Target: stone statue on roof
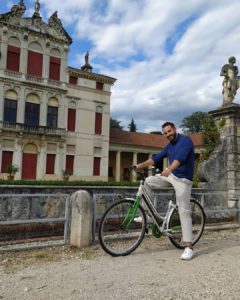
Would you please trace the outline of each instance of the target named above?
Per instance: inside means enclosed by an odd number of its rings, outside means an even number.
[[[85,63],[81,68],[81,70],[85,71],[92,72],[92,67],[89,63],[89,52],[86,52],[85,57]]]
[[[236,75],[238,75],[238,67],[234,65],[236,63],[236,59],[234,56],[230,56],[228,60],[229,63],[224,65],[221,70],[220,76],[224,76],[224,79],[222,84],[223,86],[222,95],[223,93],[223,106],[227,105],[232,103],[234,99],[238,89],[240,85],[240,77]]]

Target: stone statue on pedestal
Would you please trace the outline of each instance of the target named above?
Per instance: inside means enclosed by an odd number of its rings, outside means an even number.
[[[224,76],[223,84],[223,92],[222,90],[223,98],[223,106],[228,105],[232,103],[234,99],[238,89],[240,85],[240,77],[236,75],[238,75],[238,67],[234,65],[236,63],[236,59],[234,56],[230,56],[232,57],[229,57],[229,63],[224,65],[221,70],[220,76]]]

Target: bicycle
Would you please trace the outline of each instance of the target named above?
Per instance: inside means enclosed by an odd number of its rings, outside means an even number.
[[[160,215],[155,208],[144,187],[144,182],[147,176],[146,172],[142,171],[140,172],[133,169],[140,177],[140,184],[136,195],[136,199],[128,197],[115,203],[108,208],[102,217],[100,222],[98,236],[100,244],[105,252],[113,256],[125,256],[131,253],[139,247],[146,233],[148,234],[150,228],[152,231],[152,235],[157,238],[161,237],[163,235],[167,236],[175,247],[181,249],[185,248],[182,239],[182,234],[180,221],[176,199],[175,192],[172,200],[169,201],[167,211],[165,216]],[[192,244],[195,245],[199,240],[204,230],[205,222],[205,215],[202,205],[196,200],[191,198],[191,212],[193,231],[193,240]],[[142,217],[142,222],[136,222],[133,220],[137,217]],[[150,224],[147,222],[148,216],[152,218],[153,222]],[[144,202],[147,212],[141,204],[141,201]]]

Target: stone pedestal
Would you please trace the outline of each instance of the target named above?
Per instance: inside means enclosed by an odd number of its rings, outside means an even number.
[[[208,189],[212,189],[220,191],[225,191],[228,195],[229,206],[235,206],[236,198],[238,198],[240,190],[240,105],[232,103],[233,104],[226,105],[220,108],[209,112],[213,117],[219,128],[221,142],[218,148],[215,150],[207,161],[203,163],[202,167],[207,182],[205,186]]]

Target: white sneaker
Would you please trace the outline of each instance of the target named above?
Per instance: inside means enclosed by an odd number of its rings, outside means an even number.
[[[181,259],[184,260],[191,260],[193,258],[194,254],[193,249],[189,248],[191,247],[186,247],[184,250],[184,251],[181,256]]]
[[[134,220],[134,222],[138,223],[142,223],[142,217],[140,215],[139,217],[135,217]]]
[[[134,222],[138,223],[142,223],[142,217],[140,216],[135,218],[134,217]],[[149,216],[147,214],[147,223],[152,223],[153,224],[154,223],[153,219]]]

